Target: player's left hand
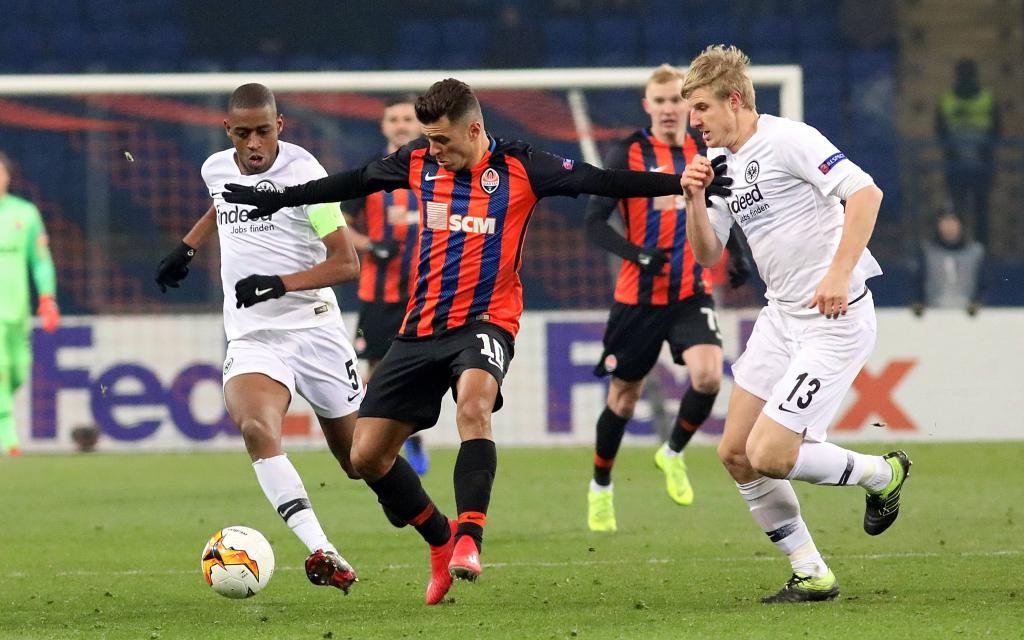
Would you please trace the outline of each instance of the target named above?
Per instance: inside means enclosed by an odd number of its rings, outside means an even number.
[[[226,183],[222,195],[225,201],[229,203],[256,206],[254,210],[248,211],[246,215],[250,219],[270,218],[275,212],[286,205],[284,195],[275,191],[258,191],[254,187],[233,183]]]
[[[830,269],[816,289],[808,308],[818,308],[819,312],[829,319],[836,319],[841,315],[845,315],[848,310],[848,298],[849,274],[843,274]]]
[[[706,206],[711,207],[711,196],[719,196],[723,198],[731,196],[732,192],[729,187],[733,182],[733,178],[724,175],[727,169],[726,160],[726,156],[723,154],[716,157],[711,161],[710,165],[713,175],[711,182],[705,188],[705,200]]]
[[[248,308],[260,302],[281,297],[287,292],[281,278],[276,275],[251,275],[238,281],[235,286],[236,296],[236,308]]]
[[[44,295],[40,295],[37,313],[41,320],[43,329],[48,333],[53,333],[58,327],[60,320],[60,314],[57,304],[52,296]]]

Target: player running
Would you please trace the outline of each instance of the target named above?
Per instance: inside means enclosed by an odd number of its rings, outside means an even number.
[[[228,343],[223,369],[225,406],[242,434],[258,481],[267,498],[310,553],[305,564],[308,579],[315,584],[333,586],[347,593],[357,574],[327,538],[313,510],[303,483],[281,446],[281,424],[294,394],[299,393],[313,407],[330,449],[350,478],[357,478],[348,458],[357,410],[364,393],[354,354],[331,285],[353,280],[359,275],[359,261],[337,202],[312,206],[289,206],[269,222],[247,217],[245,209],[225,202],[221,196],[225,182],[243,183],[259,190],[277,191],[294,184],[328,175],[316,159],[302,147],[277,139],[284,126],[273,93],[261,84],[244,84],[232,92],[224,125],[234,147],[211,155],[202,166],[202,174],[214,203],[173,252],[161,262],[155,279],[163,292],[168,287],[178,287],[198,246],[216,229],[220,238],[225,330]]]
[[[412,191],[403,188],[390,192],[379,191],[343,204],[346,212],[354,216],[361,214],[367,232],[366,236],[350,228],[353,243],[357,250],[365,252],[358,288],[358,296],[361,302],[355,346],[358,356],[367,362],[367,381],[397,335],[402,322],[410,295],[412,265],[416,263],[417,245],[416,240],[419,221],[418,203]],[[386,154],[394,153],[403,145],[418,137],[421,130],[414,111],[415,94],[406,94],[387,99],[381,119],[381,131],[387,141]],[[409,462],[420,476],[429,469],[429,458],[418,433],[406,440],[405,451]]]
[[[509,367],[523,304],[519,271],[527,223],[539,199],[549,196],[588,193],[611,197],[660,196],[683,193],[677,174],[604,170],[535,150],[524,142],[491,138],[486,132],[479,103],[467,84],[448,78],[433,85],[414,105],[425,136],[364,167],[278,192],[259,191],[250,186],[226,185],[225,200],[257,207],[249,216],[268,216],[281,207],[351,198],[380,190],[413,189],[421,212],[414,291],[399,336],[386,354],[369,385],[354,436],[351,462],[383,504],[415,528],[430,545],[432,576],[426,592],[427,604],[438,604],[449,590],[453,577],[474,580],[481,574],[480,552],[497,459],[491,428],[491,413],[502,407],[501,382]],[[399,454],[405,439],[417,430],[436,424],[442,398],[450,388],[457,403],[456,421],[462,442],[455,465],[454,479],[457,520],[449,520],[428,497],[416,473]]]
[[[670,195],[656,198],[639,197],[619,200],[605,197],[590,197],[586,217],[588,238],[623,259],[604,337],[604,351],[594,373],[598,376],[611,375],[606,406],[597,420],[593,475],[588,495],[588,526],[592,531],[609,532],[617,529],[613,500],[612,468],[627,425],[640,398],[647,376],[657,362],[663,342],[668,342],[675,362],[687,366],[690,385],[680,401],[677,417],[667,442],[656,451],[655,464],[664,472],[667,492],[673,501],[683,506],[693,503],[694,493],[686,471],[683,449],[710,414],[721,384],[723,364],[722,342],[715,313],[710,272],[695,261],[685,237],[685,210],[682,196]],[[686,127],[688,106],[681,95],[683,74],[668,64],[657,67],[646,84],[643,105],[651,124],[616,144],[605,161],[606,168],[679,173],[704,147]],[[616,231],[607,220],[618,209],[625,224],[625,237]],[[743,261],[741,248],[729,252],[730,262]]]
[[[732,367],[735,380],[719,454],[760,528],[791,561],[793,576],[778,593],[761,599],[766,603],[832,600],[839,594],[838,581],[818,551],[805,524],[790,479],[825,485],[859,485],[867,490],[864,530],[872,536],[883,532],[897,519],[901,491],[912,464],[902,450],[875,457],[844,449],[826,441],[828,425],[875,344],[876,324],[873,301],[865,281],[882,272],[867,247],[883,195],[870,177],[811,126],[756,112],[754,89],[746,71],[749,58],[735,47],[718,45],[707,48],[690,65],[682,90],[691,107],[691,124],[700,130],[713,162],[698,156],[683,174],[687,207],[687,235],[696,259],[705,266],[717,263],[733,220],[744,230],[766,289],[767,305],[761,310],[744,353]],[[732,180],[733,196],[706,209],[705,190],[723,161]]]
[[[28,376],[32,360],[31,339],[31,314],[29,284],[30,275],[38,295],[37,313],[45,331],[52,332],[57,329],[60,319],[56,298],[56,273],[49,248],[48,237],[39,210],[30,202],[8,192],[11,178],[11,162],[5,154],[0,153],[0,289],[3,293],[0,303],[0,448],[4,454],[15,458],[22,454],[14,417],[14,395]]]

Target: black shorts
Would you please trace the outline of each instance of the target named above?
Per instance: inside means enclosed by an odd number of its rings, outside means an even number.
[[[354,346],[357,356],[362,359],[378,361],[382,359],[390,347],[392,342],[396,337],[403,321],[407,306],[406,302],[394,303],[372,302],[363,302],[359,315],[358,329]]]
[[[698,294],[670,305],[629,305],[616,302],[611,308],[604,338],[604,352],[593,373],[598,377],[612,374],[616,378],[629,382],[641,380],[651,371],[659,356],[663,340],[668,342],[674,362],[684,365],[682,353],[692,346],[704,344],[722,346],[713,299],[708,294]]]
[[[504,402],[499,388],[514,353],[514,340],[510,334],[496,325],[484,322],[477,322],[447,332],[436,337],[420,338],[397,338],[373,374],[360,408],[359,416],[391,419],[412,424],[418,430],[429,428],[436,424],[445,392],[450,389],[456,402],[456,384],[460,375],[467,369],[484,369],[498,381],[499,389],[493,411],[498,411]]]

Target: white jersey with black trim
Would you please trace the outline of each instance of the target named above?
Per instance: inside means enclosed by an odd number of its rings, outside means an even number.
[[[234,148],[212,154],[202,166],[202,175],[215,205],[221,252],[221,274],[224,293],[223,313],[226,336],[230,341],[258,330],[297,329],[323,325],[340,317],[336,296],[331,288],[290,292],[279,298],[258,303],[248,308],[236,308],[235,282],[250,275],[283,275],[306,270],[325,260],[326,248],[310,222],[308,206],[280,209],[270,219],[249,220],[247,214],[253,207],[226,203],[222,196],[225,183],[237,183],[263,189],[279,189],[325,177],[328,173],[309,152],[297,145],[280,141],[278,157],[266,172],[244,176],[236,165]]]
[[[759,115],[755,134],[734,154],[725,148],[708,148],[708,158],[726,155],[727,175],[733,178],[732,194],[728,199],[712,198],[709,217],[722,244],[726,242],[732,222],[738,223],[747,238],[760,275],[767,286],[766,298],[788,313],[805,316],[819,312],[806,308],[832,262],[841,238],[845,214],[837,189],[849,194],[873,183],[873,179],[849,159],[818,131],[809,125],[770,115]],[[882,273],[879,264],[866,248],[850,276],[850,300],[864,292],[866,280]]]

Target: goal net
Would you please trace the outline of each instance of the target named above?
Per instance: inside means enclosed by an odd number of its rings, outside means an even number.
[[[222,300],[217,242],[201,249],[182,288],[161,296],[152,279],[156,264],[210,204],[198,169],[209,155],[230,146],[222,125],[228,93],[245,82],[262,82],[275,91],[286,126],[280,138],[306,147],[331,173],[357,167],[385,148],[378,122],[388,94],[422,91],[436,80],[453,75],[469,83],[480,96],[488,132],[497,137],[520,138],[555,154],[599,164],[610,142],[650,122],[639,103],[650,67],[483,71],[162,74],[148,75],[0,76],[0,125],[5,131],[1,149],[13,160],[12,191],[39,204],[53,244],[62,309],[78,332],[38,335],[36,374],[30,399],[19,404],[27,446],[68,446],[70,429],[80,423],[99,423],[112,444],[155,442],[161,446],[222,441],[227,429],[216,382],[224,347],[218,311]],[[585,198],[544,199],[530,225],[522,273],[528,309],[570,313],[607,308],[612,293],[607,254],[585,241],[582,222]],[[772,66],[751,68],[760,110],[802,120],[802,80],[799,66]],[[356,310],[354,286],[338,287],[343,310]],[[315,424],[295,419],[295,433],[316,432]],[[545,390],[526,387],[522,394],[543,395]]]

